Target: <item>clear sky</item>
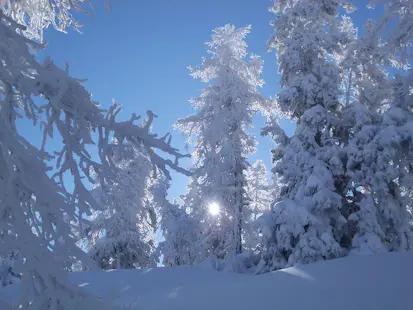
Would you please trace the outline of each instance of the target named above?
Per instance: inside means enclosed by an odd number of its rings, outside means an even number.
[[[279,88],[275,53],[266,52],[266,42],[273,30],[269,24],[274,15],[267,11],[272,1],[264,0],[166,0],[161,1],[145,0],[112,0],[112,9],[109,13],[104,7],[104,0],[93,0],[95,11],[93,17],[78,16],[83,26],[81,35],[74,31],[64,34],[51,30],[46,33],[47,47],[40,56],[49,55],[62,69],[67,61],[70,65],[70,72],[73,77],[89,79],[86,85],[96,99],[106,108],[113,98],[124,106],[121,117],[127,118],[132,112],[143,115],[148,108],[160,117],[154,123],[154,131],[160,134],[171,131],[173,123],[180,117],[184,117],[193,111],[188,101],[192,97],[198,96],[205,85],[189,76],[187,66],[195,66],[201,63],[201,57],[207,56],[205,42],[209,41],[214,28],[230,23],[238,27],[252,24],[252,31],[248,38],[249,52],[260,55],[264,61],[264,70],[263,77],[266,83],[261,93],[266,96],[274,96]],[[259,138],[259,132],[264,123],[262,117],[257,117],[256,128],[251,131],[259,140],[258,150],[251,160],[259,158],[264,160],[270,169],[270,150],[273,145],[269,138]],[[170,198],[185,193],[186,177],[173,173],[172,187],[170,191]],[[173,132],[173,145],[185,152],[185,139],[179,132]],[[292,134],[293,126],[284,122],[288,134]],[[186,167],[191,162],[183,162]]]

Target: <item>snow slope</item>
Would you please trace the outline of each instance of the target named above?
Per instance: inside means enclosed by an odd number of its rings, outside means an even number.
[[[204,310],[235,309],[240,310],[265,309],[298,310],[304,309],[337,310],[372,309],[376,310],[393,309],[402,310],[413,309],[413,294],[411,294],[411,284],[413,277],[413,253],[396,253],[373,256],[356,256],[287,269],[258,276],[237,274],[226,272],[217,272],[203,267],[181,267],[159,268],[144,270],[126,270],[102,272],[98,271],[72,274],[73,280],[90,292],[109,299],[115,298],[122,305],[133,305],[132,309],[157,310]],[[16,297],[17,286],[1,289],[6,295]]]

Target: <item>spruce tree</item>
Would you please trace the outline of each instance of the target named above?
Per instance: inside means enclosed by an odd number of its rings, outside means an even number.
[[[412,112],[410,104],[409,79],[405,71],[408,66],[409,59],[404,57],[409,52],[412,35],[406,27],[413,24],[409,19],[409,2],[390,1],[384,8],[384,15],[367,21],[365,25],[364,34],[355,40],[342,64],[346,68],[352,73],[351,77],[354,100],[346,108],[346,120],[349,125],[347,153],[347,175],[349,179],[349,194],[347,201],[353,206],[348,210],[352,241],[352,253],[374,253],[407,250],[412,247],[411,214],[409,210],[411,203],[409,195],[412,176],[410,162],[412,158],[411,147],[412,136],[407,128],[412,125]],[[396,72],[394,79],[392,72]]]
[[[307,263],[341,256],[346,235],[346,219],[342,216],[344,167],[340,136],[342,123],[340,98],[341,70],[334,59],[341,51],[340,40],[341,36],[338,19],[339,2],[331,0],[298,0],[292,1],[282,0],[276,1],[272,9],[276,17],[272,24],[275,28],[275,32],[268,42],[269,48],[277,51],[281,88],[275,100],[277,114],[297,123],[294,135],[290,138],[285,135],[274,119],[268,125],[263,133],[274,135],[278,146],[273,153],[274,171],[280,179],[281,189],[280,197],[272,207],[272,211],[262,217],[263,253],[259,271],[272,270],[289,266],[299,263]]]

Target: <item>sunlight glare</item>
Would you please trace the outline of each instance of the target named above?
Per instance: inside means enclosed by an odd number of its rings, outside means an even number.
[[[214,202],[212,203],[208,206],[209,213],[214,216],[215,216],[219,215],[220,211],[220,207],[218,203]]]

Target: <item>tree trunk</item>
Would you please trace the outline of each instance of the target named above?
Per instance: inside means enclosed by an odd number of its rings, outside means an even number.
[[[242,188],[240,188],[241,184],[239,184],[238,178],[238,174],[239,166],[237,165],[235,169],[236,170],[234,174],[235,178],[235,194],[234,201],[236,210],[237,208],[237,213],[235,219],[234,231],[235,251],[235,255],[242,253],[242,221],[243,205],[242,192]]]

